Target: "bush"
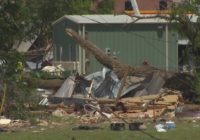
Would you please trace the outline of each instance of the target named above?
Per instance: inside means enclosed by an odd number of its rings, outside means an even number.
[[[196,78],[194,84],[195,95],[196,97],[194,99],[194,103],[199,104],[200,104],[200,73],[198,70],[195,75]]]
[[[70,70],[65,70],[65,71],[57,73],[53,73],[41,71],[31,71],[30,74],[33,78],[46,79],[59,79],[68,78],[66,77],[70,76],[71,72]]]
[[[34,93],[32,88],[29,87],[29,86],[22,82],[17,82],[13,83],[11,82],[6,83],[9,84],[9,87],[6,94],[6,98],[4,106],[4,112],[3,114],[7,117],[14,119],[22,119],[24,120],[29,118],[30,117],[29,112],[31,108],[33,108],[37,107],[39,102],[39,98],[37,94]]]

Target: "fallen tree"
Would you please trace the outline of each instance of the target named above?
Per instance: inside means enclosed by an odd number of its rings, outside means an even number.
[[[40,88],[55,89],[61,88],[59,87],[63,84],[64,80],[60,79],[45,79],[47,80],[35,78],[32,77],[28,74],[23,74],[22,76],[23,80],[33,87]]]
[[[189,99],[191,102],[195,96],[191,85],[192,84],[188,84],[188,78],[187,78],[189,74],[179,73],[158,69],[154,67],[148,65],[144,65],[139,67],[135,67],[125,64],[121,63],[117,60],[109,56],[103,51],[90,41],[86,40],[79,35],[74,31],[71,29],[66,28],[65,31],[68,35],[75,39],[80,45],[82,48],[90,52],[97,60],[99,62],[106,67],[110,69],[117,75],[119,79],[123,81],[123,77],[130,76],[142,76],[147,77],[142,86],[145,85],[141,88],[146,89],[149,95],[152,94],[157,94],[162,87],[167,88],[173,89],[177,89],[183,92],[183,95],[184,99]],[[176,84],[174,84],[175,78],[176,80],[177,81],[175,82],[187,88],[182,89],[176,87]],[[121,87],[121,88],[125,87],[128,82],[126,80],[125,82],[125,86]],[[120,96],[121,93],[119,91],[118,95]],[[133,86],[136,83],[132,83]],[[149,86],[145,86],[146,85],[144,84],[148,85]],[[184,85],[188,85],[187,87]],[[134,93],[135,94],[136,90]],[[190,83],[190,79],[189,82]]]
[[[147,65],[144,65],[140,67],[135,67],[125,64],[121,63],[117,60],[109,56],[94,44],[87,40],[86,40],[79,35],[74,31],[71,29],[66,28],[65,30],[68,35],[72,37],[80,44],[82,48],[92,53],[99,62],[106,67],[110,69],[117,75],[119,79],[122,79],[127,72],[128,74],[126,75],[140,75],[145,76],[145,75],[153,72],[158,70],[157,68]],[[159,71],[163,74],[160,74],[165,77],[169,77],[169,73],[167,74],[165,70],[159,70]]]
[[[166,79],[170,78],[174,73],[172,72],[166,72],[168,71],[158,69],[147,64],[139,67],[134,67],[127,64],[121,63],[117,60],[113,58],[108,55],[94,44],[87,40],[86,40],[79,35],[74,31],[71,29],[67,29],[69,28],[65,29],[66,33],[73,38],[79,43],[81,47],[87,51],[91,52],[99,62],[106,67],[112,70],[122,82],[122,84],[118,93],[118,98],[120,97],[121,93],[121,92],[127,83],[126,78],[126,76],[139,76],[146,77],[146,81],[148,81],[148,86],[142,86],[141,88],[145,89],[145,91],[141,93],[144,94],[157,94],[163,86],[165,83]],[[148,77],[148,75],[152,75],[150,80]],[[134,85],[134,83],[131,83],[131,85]],[[144,83],[143,83],[144,85],[146,84]]]

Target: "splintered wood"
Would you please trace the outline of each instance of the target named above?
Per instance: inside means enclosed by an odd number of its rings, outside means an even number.
[[[153,95],[145,96],[138,97],[122,98],[119,102],[123,104],[126,109],[126,112],[120,111],[116,111],[116,112],[120,117],[128,119],[133,118],[148,118],[159,117],[164,115],[168,115],[168,117],[174,117],[174,112],[178,104],[182,104],[182,97],[180,92],[178,91],[170,90],[166,90],[161,93],[162,94],[157,95]]]

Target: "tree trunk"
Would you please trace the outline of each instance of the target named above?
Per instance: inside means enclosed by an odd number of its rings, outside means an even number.
[[[56,89],[61,88],[59,87],[63,84],[64,80],[58,79],[46,79],[48,80],[41,79],[33,78],[29,75],[27,74],[23,74],[22,77],[24,81],[25,81],[30,85],[37,88],[53,89]]]

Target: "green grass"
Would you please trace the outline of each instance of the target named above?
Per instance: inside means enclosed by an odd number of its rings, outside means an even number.
[[[74,140],[199,140],[200,138],[200,123],[193,123],[186,122],[182,123],[178,123],[176,129],[170,130],[168,132],[164,133],[159,133],[154,129],[152,124],[146,125],[149,126],[147,130],[143,132],[137,131],[130,131],[126,129],[125,131],[111,131],[108,124],[101,127],[104,129],[94,130],[72,130],[73,125],[64,125],[54,128],[45,128],[45,130],[41,132],[35,133],[31,131],[34,131],[30,129],[26,130],[22,130],[18,132],[10,133],[0,133],[0,140],[72,140],[74,137]]]

